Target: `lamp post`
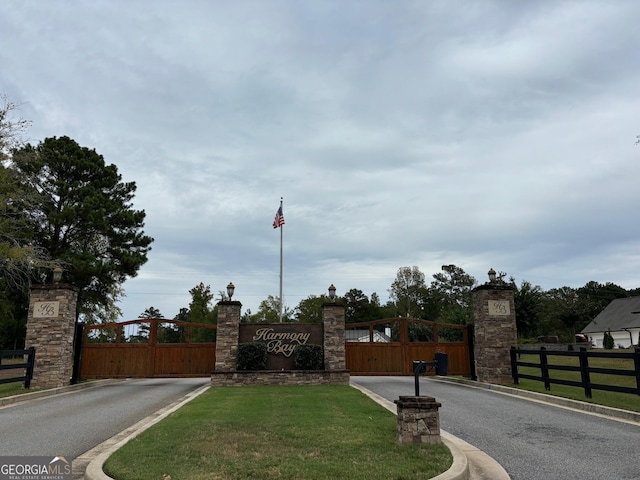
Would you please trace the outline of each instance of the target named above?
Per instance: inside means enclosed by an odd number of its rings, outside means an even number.
[[[496,271],[492,268],[491,268],[488,273],[489,281],[492,284],[496,283]]]
[[[53,283],[55,284],[59,284],[62,278],[63,270],[60,266],[56,266],[53,270]]]
[[[230,302],[231,300],[235,290],[235,287],[231,281],[227,286],[227,294],[228,296]]]
[[[335,299],[335,296],[336,288],[333,284],[331,284],[328,289],[330,301],[331,299],[332,303]]]

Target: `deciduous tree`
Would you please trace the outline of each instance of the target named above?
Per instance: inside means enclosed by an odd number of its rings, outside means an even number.
[[[254,323],[278,323],[279,319],[280,303],[279,298],[269,295],[266,299],[261,302],[256,313],[250,316],[250,321]],[[282,320],[284,322],[289,322],[293,320],[293,313],[289,307],[285,304],[283,307]]]
[[[426,290],[425,277],[416,265],[412,267],[402,267],[398,269],[395,280],[393,282],[389,291],[390,300],[395,303],[398,316],[419,318],[421,314],[421,305],[422,299]]]

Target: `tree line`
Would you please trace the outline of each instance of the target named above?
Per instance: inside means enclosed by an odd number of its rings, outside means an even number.
[[[389,300],[382,305],[379,295],[374,292],[369,296],[359,289],[353,287],[333,300],[345,305],[345,322],[350,323],[365,322],[398,317],[409,317],[451,324],[464,325],[473,324],[472,292],[479,284],[476,279],[458,266],[451,264],[442,266],[440,271],[433,274],[429,285],[424,274],[417,266],[400,267],[388,291]],[[533,340],[537,337],[556,335],[564,342],[574,342],[575,334],[581,330],[614,299],[640,295],[640,288],[628,290],[612,283],[601,283],[590,281],[580,288],[564,287],[545,290],[524,280],[519,283],[512,277],[506,282],[513,288],[516,320],[518,336],[521,341]],[[173,319],[200,323],[217,323],[217,312],[210,286],[201,283],[189,291],[192,298],[188,308],[182,308]],[[283,306],[283,322],[321,323],[322,304],[332,301],[326,294],[310,295],[298,303],[296,307]],[[259,304],[257,312],[246,311],[241,318],[241,322],[274,323],[279,322],[279,297],[269,296]],[[151,315],[158,310],[150,306],[139,318],[165,318]],[[226,300],[225,293],[220,290],[218,300]]]

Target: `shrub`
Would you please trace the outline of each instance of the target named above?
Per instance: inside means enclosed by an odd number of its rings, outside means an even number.
[[[250,343],[242,343],[238,345],[236,365],[237,370],[262,370],[266,369],[267,351],[266,344],[257,342]]]
[[[609,329],[608,331],[604,333],[603,340],[603,347],[606,349],[613,349],[615,345],[615,344],[614,340]]]
[[[295,369],[302,370],[323,370],[323,348],[321,345],[311,344],[309,345],[299,345],[295,348],[294,355],[294,363]]]

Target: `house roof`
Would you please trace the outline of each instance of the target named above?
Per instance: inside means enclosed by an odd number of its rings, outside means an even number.
[[[615,299],[590,322],[582,331],[582,333],[593,333],[610,331],[621,331],[626,328],[640,328],[640,296]]]

